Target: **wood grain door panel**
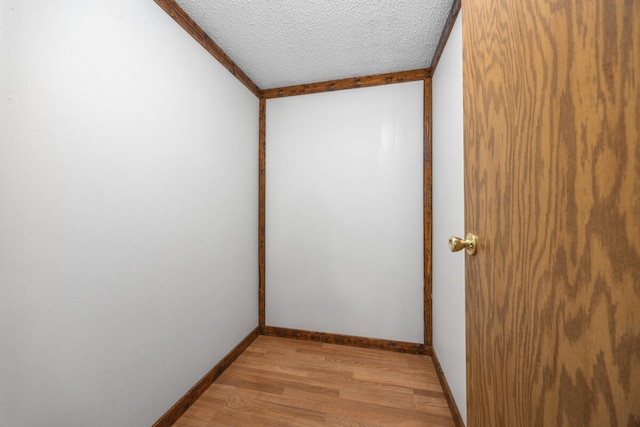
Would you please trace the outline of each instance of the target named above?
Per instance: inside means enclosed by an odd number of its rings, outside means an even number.
[[[478,255],[466,260],[468,426],[636,426],[640,424],[640,4],[639,0],[556,0],[468,0],[462,4],[463,27],[465,146],[465,230],[479,235]]]

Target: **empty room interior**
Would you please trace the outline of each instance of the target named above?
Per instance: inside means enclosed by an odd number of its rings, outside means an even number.
[[[0,1],[0,426],[419,426],[640,425],[640,111],[640,3],[572,0],[511,2],[504,0],[315,1],[185,0]]]

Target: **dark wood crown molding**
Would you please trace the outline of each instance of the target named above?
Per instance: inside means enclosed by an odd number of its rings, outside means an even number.
[[[432,75],[435,70],[442,54],[448,39],[456,20],[458,14],[461,8],[461,0],[454,0],[441,35],[437,48],[431,63],[430,68],[432,71]]]
[[[233,61],[195,22],[174,0],[153,0],[200,44],[233,75],[251,91],[257,97],[261,97],[261,90]]]
[[[263,90],[263,97],[267,99],[309,94],[359,88],[390,84],[422,80],[429,77],[431,74],[429,69],[418,69],[406,71],[366,76],[299,85]]]

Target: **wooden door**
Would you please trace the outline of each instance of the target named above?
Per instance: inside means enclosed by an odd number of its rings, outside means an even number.
[[[468,426],[640,426],[640,0],[467,0],[462,4],[464,72],[465,182],[465,230],[479,235],[478,255],[466,259],[466,283],[468,406]]]

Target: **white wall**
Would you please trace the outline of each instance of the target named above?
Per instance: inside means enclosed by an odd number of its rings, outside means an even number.
[[[433,292],[433,345],[462,416],[466,423],[466,361],[465,328],[465,279],[464,252],[450,253],[448,246],[448,239],[451,234],[462,237],[467,234],[464,228],[463,131],[462,76],[462,39],[461,14],[459,14],[433,77]]]
[[[266,140],[266,321],[268,325],[283,327],[415,342],[423,341],[423,206],[422,202],[423,83],[419,81],[385,86],[267,100]]]
[[[0,420],[2,426],[149,426],[257,325],[257,161],[258,101],[152,1],[5,0],[0,3]]]

